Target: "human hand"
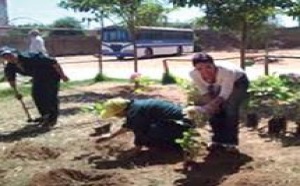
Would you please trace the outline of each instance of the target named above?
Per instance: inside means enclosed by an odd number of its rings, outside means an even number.
[[[186,117],[190,119],[191,119],[195,118],[198,113],[201,113],[206,114],[207,112],[203,107],[199,106],[189,106],[183,109],[183,114],[188,116]]]
[[[17,92],[16,94],[15,92],[15,98],[19,100],[21,100],[23,96],[21,96],[23,95]]]
[[[101,135],[98,139],[94,140],[95,143],[100,143],[105,141],[109,139],[110,139],[111,135],[112,137],[111,133],[109,133]]]
[[[133,148],[123,152],[123,153],[119,155],[119,158],[122,159],[127,159],[132,158],[136,156],[140,153],[141,153],[142,149],[142,148],[141,146],[137,146]]]
[[[61,77],[61,79],[65,82],[69,81],[69,78],[68,77],[64,75],[64,76]]]
[[[220,105],[213,102],[209,102],[211,103],[207,104],[204,106],[203,107],[207,112],[208,114],[212,114],[216,113],[220,111]]]
[[[197,112],[204,113],[206,112],[205,108],[200,106],[187,106],[187,107],[183,109],[183,114],[196,114]]]

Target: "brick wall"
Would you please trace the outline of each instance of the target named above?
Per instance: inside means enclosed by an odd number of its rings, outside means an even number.
[[[51,56],[55,56],[76,55],[92,55],[98,53],[99,49],[99,40],[94,36],[64,36],[62,37],[51,37],[45,38],[45,44],[48,51]],[[17,36],[11,37],[3,36],[1,37],[0,38],[0,47],[3,46],[7,46],[11,47],[16,48],[21,51],[25,51],[28,50],[29,44],[28,38],[27,37]]]

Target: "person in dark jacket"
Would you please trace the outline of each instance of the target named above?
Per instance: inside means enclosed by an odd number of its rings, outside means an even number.
[[[4,59],[7,63],[4,70],[6,79],[14,91],[15,95],[17,99],[22,99],[22,95],[18,91],[16,81],[17,74],[19,74],[32,77],[32,97],[34,101],[38,111],[41,116],[40,118],[35,119],[36,122],[40,122],[41,126],[50,127],[56,124],[58,115],[59,113],[58,109],[59,105],[58,94],[60,78],[64,81],[69,81],[68,77],[64,73],[60,66],[54,58],[47,57],[40,53],[39,54],[29,53],[22,53],[9,49],[5,49],[0,52],[0,57]]]
[[[110,133],[102,136],[96,141],[98,142],[116,137],[121,134],[131,131],[134,133],[134,142],[135,148],[131,150],[133,154],[140,152],[143,147],[165,149],[179,151],[183,150],[174,140],[183,137],[183,132],[186,131],[193,126],[190,120],[186,119],[182,111],[182,107],[173,103],[164,100],[156,99],[135,99],[131,100],[120,98],[113,98],[104,103],[104,110],[101,114],[102,119],[113,117],[126,118],[126,121],[119,130],[112,134]]]

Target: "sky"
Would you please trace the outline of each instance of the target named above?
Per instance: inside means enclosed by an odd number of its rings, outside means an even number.
[[[57,5],[61,0],[7,0],[8,12],[9,19],[10,23],[16,25],[20,24],[35,23],[45,24],[45,25],[53,23],[56,20],[68,16],[74,17],[80,21],[84,17],[88,17],[89,15],[85,13],[74,12],[73,10],[68,10],[58,7]],[[197,8],[182,8],[177,11],[170,13],[168,16],[170,21],[174,22],[176,21],[181,22],[188,21],[196,17],[202,16],[204,14]],[[285,17],[279,17],[280,24],[287,27],[292,27],[297,26],[297,22],[292,20],[291,18]],[[83,23],[83,26],[88,29],[97,28],[99,23],[91,23],[89,26],[87,23]],[[105,24],[107,26],[113,23],[107,21]]]

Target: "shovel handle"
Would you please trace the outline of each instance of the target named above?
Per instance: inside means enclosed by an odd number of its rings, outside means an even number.
[[[27,116],[28,120],[31,121],[32,119],[28,110],[28,109],[25,104],[22,98],[17,100],[21,101],[20,102],[24,111]]]

